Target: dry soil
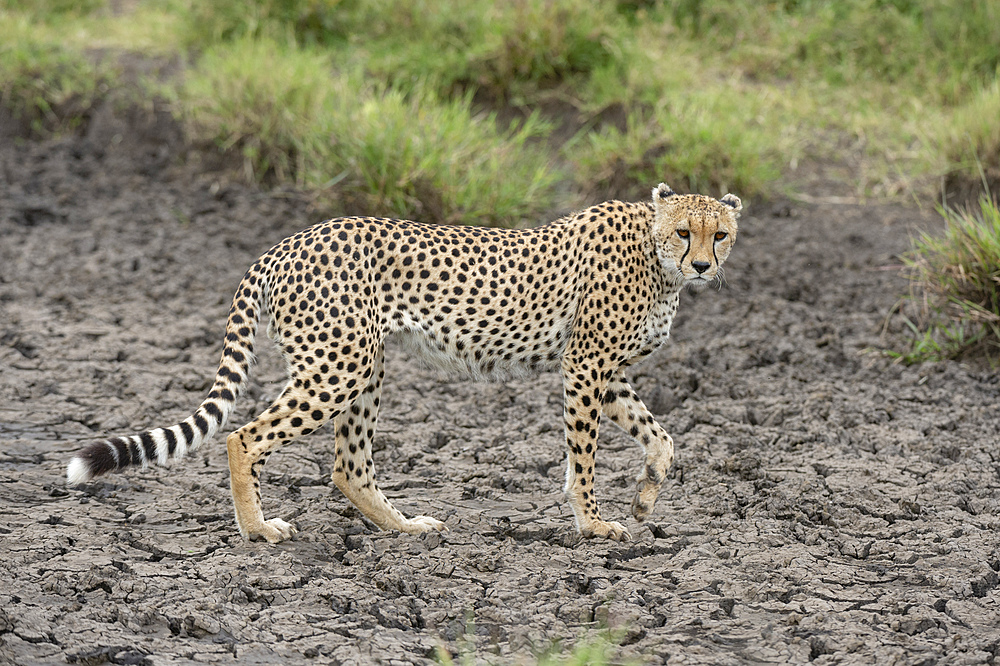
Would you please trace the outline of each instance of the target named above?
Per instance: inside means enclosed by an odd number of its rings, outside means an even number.
[[[428,370],[391,348],[375,459],[385,491],[402,510],[446,519],[450,532],[417,537],[376,531],[330,483],[333,432],[319,431],[271,456],[264,486],[266,512],[297,524],[298,537],[281,545],[243,542],[234,528],[222,437],[174,467],[111,476],[75,489],[65,487],[64,466],[81,441],[175,423],[201,402],[214,374],[231,293],[254,257],[291,232],[342,211],[316,211],[295,191],[253,191],[200,164],[167,117],[115,111],[109,104],[77,136],[38,142],[0,131],[0,662],[23,664],[429,663],[443,650],[459,657],[513,664],[611,632],[614,658],[666,664],[991,664],[1000,652],[1000,459],[1000,382],[989,370],[950,362],[904,367],[871,350],[887,344],[882,326],[906,285],[896,267],[914,229],[936,225],[933,214],[910,207],[753,203],[746,209],[724,287],[684,295],[671,342],[630,374],[639,393],[677,442],[677,461],[651,520],[639,525],[627,515],[641,452],[626,436],[606,424],[598,453],[598,487],[605,517],[627,521],[634,542],[579,541],[561,491],[565,465],[558,376],[486,386]],[[263,339],[261,364],[230,425],[244,423],[269,404],[281,386],[282,365]]]

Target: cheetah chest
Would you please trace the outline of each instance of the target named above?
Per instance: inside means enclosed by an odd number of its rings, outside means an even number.
[[[671,323],[676,312],[679,300],[679,292],[674,291],[668,294],[652,306],[645,325],[645,329],[642,333],[642,353],[648,353],[654,350],[666,342],[669,336]]]

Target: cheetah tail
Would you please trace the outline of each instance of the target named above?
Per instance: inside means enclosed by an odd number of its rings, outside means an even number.
[[[89,444],[73,457],[67,466],[67,481],[69,485],[82,483],[100,475],[134,466],[145,468],[151,464],[165,466],[170,458],[179,459],[198,448],[224,425],[234,409],[236,401],[245,388],[254,359],[254,340],[263,306],[264,287],[261,268],[256,263],[243,278],[234,297],[228,318],[223,353],[213,386],[207,397],[191,416],[177,424],[166,428],[158,428],[129,436],[117,437]]]

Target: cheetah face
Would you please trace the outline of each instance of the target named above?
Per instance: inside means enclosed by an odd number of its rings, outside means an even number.
[[[740,199],[729,193],[719,200],[704,195],[678,195],[663,182],[652,191],[654,211],[652,234],[655,250],[669,280],[675,284],[704,285],[716,278],[734,243],[738,232],[737,222],[742,206]]]

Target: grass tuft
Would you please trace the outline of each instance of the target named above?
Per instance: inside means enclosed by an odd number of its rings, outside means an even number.
[[[913,249],[904,259],[915,288],[912,297],[917,304],[920,315],[918,323],[908,322],[913,338],[912,349],[899,357],[906,362],[955,358],[983,352],[993,365],[1000,359],[1000,211],[995,200],[983,197],[978,211],[942,209],[947,225],[942,235],[923,234],[914,243]]]
[[[618,122],[605,122],[594,129],[587,127],[563,152],[574,164],[577,181],[584,190],[627,197],[644,196],[649,183],[665,180],[681,190],[706,192],[739,192],[741,196],[752,196],[771,191],[782,174],[782,161],[793,149],[783,131],[792,124],[784,121],[785,112],[772,96],[747,89],[741,80],[701,69],[695,57],[667,50],[635,56],[626,67],[610,66],[595,72],[584,92],[587,107],[598,117],[607,116],[609,111],[618,109]],[[657,41],[651,34],[648,41]]]
[[[367,79],[360,71],[336,71],[329,55],[316,50],[292,48],[272,40],[246,38],[208,50],[188,74],[176,97],[177,109],[203,139],[214,141],[221,149],[241,152],[247,179],[288,181],[323,195],[336,195],[371,214],[386,214],[452,223],[511,225],[538,218],[551,206],[554,186],[560,176],[534,139],[545,135],[549,127],[536,116],[501,130],[494,115],[474,113],[468,97],[441,101],[430,88],[413,85],[408,93]]]
[[[622,42],[622,22],[609,5],[581,0],[513,0],[494,5],[494,16],[486,15],[486,22],[481,28],[484,47],[468,64],[464,77],[470,83],[483,86],[500,98],[505,98],[518,82],[542,83],[553,82],[580,74],[588,74],[611,63],[625,46]]]
[[[343,17],[357,3],[343,0],[257,0],[253,2],[242,0],[220,0],[211,2],[193,2],[188,9],[184,26],[185,40],[189,45],[202,48],[222,42],[251,38],[261,38],[289,43],[300,43],[310,45],[328,42],[332,37],[342,37],[344,33]]]

